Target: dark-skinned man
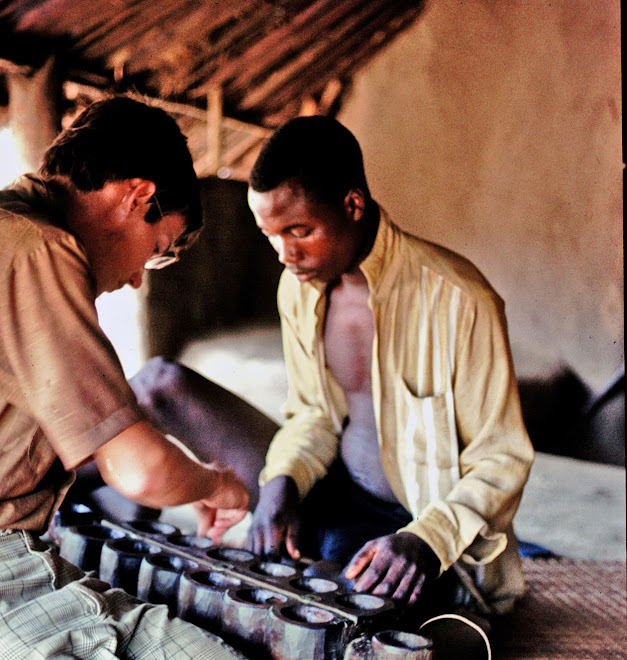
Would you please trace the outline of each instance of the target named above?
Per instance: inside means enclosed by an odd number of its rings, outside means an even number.
[[[322,117],[299,118],[280,128],[266,144],[250,177],[249,202],[257,223],[285,265],[278,296],[289,385],[285,424],[273,439],[262,474],[260,499],[249,536],[253,551],[274,553],[284,541],[291,556],[303,554],[348,563],[344,576],[355,580],[354,589],[389,596],[413,605],[435,579],[454,565],[472,577],[484,599],[496,612],[507,610],[524,587],[511,524],[534,455],[521,418],[502,302],[471,263],[443,248],[409,236],[396,227],[369,194],[359,145],[350,132],[337,121]]]

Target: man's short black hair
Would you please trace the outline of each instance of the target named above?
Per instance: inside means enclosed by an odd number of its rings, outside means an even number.
[[[249,184],[253,191],[264,193],[273,190],[286,181],[295,180],[302,186],[306,194],[312,195],[319,201],[335,205],[341,202],[351,188],[360,188],[368,201],[370,196],[366,180],[361,149],[354,135],[336,119],[322,116],[309,116],[292,119],[277,129],[264,145],[252,169],[249,179]]]
[[[44,176],[62,175],[68,177],[77,190],[86,191],[100,190],[106,183],[136,178],[152,181],[156,186],[155,196],[157,203],[151,206],[145,220],[151,223],[170,213],[181,213],[186,219],[186,236],[202,228],[202,214],[198,184],[187,142],[175,120],[163,110],[126,97],[118,96],[93,103],[84,110],[66,130],[62,131],[45,153],[40,173]]]

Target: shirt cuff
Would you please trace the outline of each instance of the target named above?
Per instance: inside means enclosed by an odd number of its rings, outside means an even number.
[[[436,508],[431,508],[417,519],[398,531],[407,531],[415,534],[424,540],[433,550],[440,560],[441,564],[441,573],[445,571],[461,558],[466,562],[473,565],[483,565],[491,562],[504,551],[507,545],[507,537],[505,533],[491,530],[485,521],[475,513],[466,509],[464,513],[464,523],[457,528],[444,512]]]
[[[94,427],[77,436],[69,438],[55,439],[50,441],[66,470],[73,469],[89,457],[98,449],[116,436],[144,418],[140,410],[132,405],[127,405],[112,414]]]
[[[315,482],[311,480],[310,471],[302,464],[284,464],[272,465],[271,467],[267,466],[262,469],[259,476],[259,486],[263,486],[276,477],[281,476],[286,476],[292,478],[296,484],[300,500],[302,501],[309,492]]]

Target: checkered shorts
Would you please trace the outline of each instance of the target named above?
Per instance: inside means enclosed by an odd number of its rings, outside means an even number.
[[[149,605],[87,574],[61,558],[30,532],[16,531],[0,537],[0,660],[36,660],[46,658],[83,658],[91,660],[110,660],[114,658],[144,659],[245,660],[243,656],[215,636],[179,619],[170,617],[166,606]]]

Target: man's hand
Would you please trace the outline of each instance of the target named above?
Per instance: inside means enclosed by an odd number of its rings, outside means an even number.
[[[294,559],[300,559],[300,553],[297,546],[298,534],[300,522],[298,514],[299,500],[296,484],[291,477],[283,476],[277,476],[261,488],[259,502],[254,513],[247,544],[248,549],[257,554],[268,557],[279,557],[281,547],[284,542],[290,556]]]
[[[198,536],[208,536],[216,543],[220,542],[221,537],[228,529],[242,520],[247,513],[249,501],[249,495],[245,486],[232,470],[219,470],[212,466],[207,466],[219,475],[220,481],[218,486],[209,498],[193,503],[198,519]]]
[[[427,543],[414,534],[407,532],[400,532],[375,539],[366,543],[351,561],[345,571],[345,577],[350,580],[358,577],[353,588],[356,592],[367,592],[392,598],[412,606],[417,601],[425,584],[438,576],[440,568],[440,561]]]
[[[197,502],[192,504],[196,511],[198,526],[197,535],[201,537],[209,536],[215,544],[219,544],[222,536],[229,528],[238,523],[246,516],[247,509],[218,509],[206,506],[203,502]]]

